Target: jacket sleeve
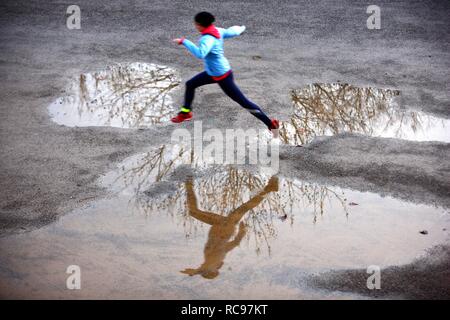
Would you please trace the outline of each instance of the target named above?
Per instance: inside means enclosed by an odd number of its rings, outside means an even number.
[[[195,57],[196,57],[200,59],[204,59],[206,56],[211,50],[214,44],[215,40],[215,38],[209,35],[204,35],[206,36],[202,36],[199,42],[199,45],[197,46],[193,43],[185,38],[182,43]]]
[[[245,31],[246,27],[244,26],[233,26],[231,27],[226,29],[222,29],[223,31],[222,35],[224,39],[235,37],[241,34]]]

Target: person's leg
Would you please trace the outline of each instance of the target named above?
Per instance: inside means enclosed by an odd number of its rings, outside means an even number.
[[[214,83],[213,79],[205,72],[203,72],[198,74],[186,82],[186,86],[184,104],[182,110],[182,112],[188,112],[192,110],[192,102],[194,98],[195,94],[195,89],[201,86]]]
[[[274,192],[278,191],[279,182],[277,176],[272,176],[263,190],[254,196],[249,200],[241,205],[237,208],[231,213],[227,216],[227,220],[235,224],[237,224],[248,211],[253,209],[261,203],[269,192]]]
[[[218,82],[218,83],[221,88],[228,96],[239,104],[246,109],[265,124],[270,130],[272,127],[272,122],[267,116],[261,109],[260,107],[246,98],[237,86],[234,81],[233,72],[228,77]]]
[[[193,182],[191,178],[188,178],[186,182],[185,181],[185,186],[187,194],[187,198],[188,212],[191,216],[198,220],[211,225],[219,225],[225,222],[225,217],[214,213],[201,210],[198,208],[197,199],[193,186]]]

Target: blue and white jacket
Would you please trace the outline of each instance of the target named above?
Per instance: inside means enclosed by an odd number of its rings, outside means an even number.
[[[204,30],[197,46],[192,42],[186,39],[182,38],[179,44],[182,44],[196,57],[204,60],[205,71],[216,80],[220,80],[220,78],[225,77],[230,72],[231,68],[228,60],[225,58],[223,49],[224,39],[231,38],[239,35],[245,30],[245,26],[234,26],[227,29],[217,28],[213,25],[211,25]]]

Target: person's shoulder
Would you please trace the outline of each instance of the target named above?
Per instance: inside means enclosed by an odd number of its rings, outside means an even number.
[[[219,32],[221,36],[225,33],[226,33],[226,28],[218,27],[215,28],[219,31]]]
[[[211,39],[216,39],[216,37],[210,34],[204,34],[199,37],[202,39],[207,38],[205,39],[213,38]]]
[[[214,42],[215,40],[219,40],[216,37],[210,34],[205,34],[201,36],[200,41],[210,42]],[[222,33],[220,33],[221,38],[222,37]]]

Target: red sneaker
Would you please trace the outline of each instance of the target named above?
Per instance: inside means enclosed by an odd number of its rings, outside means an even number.
[[[178,115],[174,117],[170,120],[174,123],[180,123],[184,121],[188,121],[192,119],[193,115],[192,112],[184,113],[181,112],[177,114]]]
[[[279,134],[279,121],[276,119],[272,119],[271,122],[271,126],[269,128],[274,138],[278,138]]]
[[[278,129],[279,129],[279,121],[276,119],[272,119],[271,122],[271,128],[270,126],[269,130]]]

